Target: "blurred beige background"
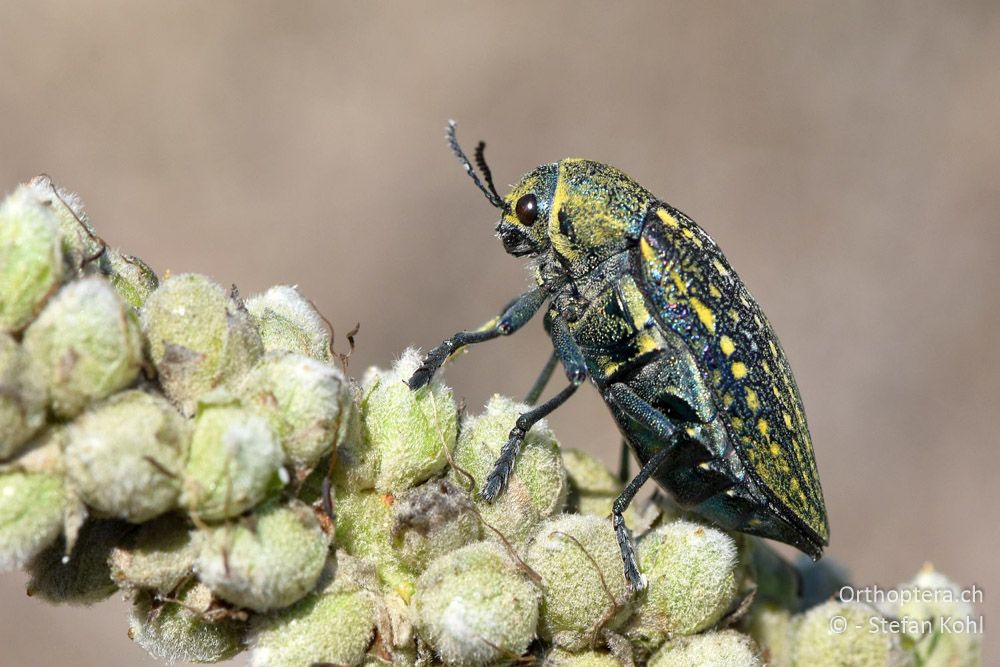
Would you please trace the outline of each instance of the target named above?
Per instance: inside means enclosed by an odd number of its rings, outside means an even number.
[[[0,4],[0,187],[7,190],[42,170],[83,196],[100,234],[163,271],[201,271],[250,293],[276,283],[298,283],[343,332],[362,322],[353,370],[388,362],[407,345],[431,346],[460,328],[479,324],[526,284],[526,274],[492,236],[495,213],[458,167],[442,139],[446,119],[457,118],[466,147],[485,137],[498,184],[512,183],[539,163],[577,155],[612,163],[696,219],[716,238],[770,316],[787,350],[806,403],[832,526],[830,556],[850,566],[858,583],[892,586],[930,560],[957,581],[983,587],[988,628],[1000,609],[997,401],[1000,349],[996,342],[1000,301],[1000,12],[994,2],[940,3],[630,3],[62,3]],[[154,662],[126,639],[125,607],[116,599],[90,610],[51,607],[24,597],[22,575],[0,576],[0,665],[146,665]],[[518,337],[482,346],[450,369],[448,379],[475,409],[494,391],[522,396],[549,353],[539,322]],[[583,392],[551,418],[563,442],[615,460],[618,437],[595,391]]]

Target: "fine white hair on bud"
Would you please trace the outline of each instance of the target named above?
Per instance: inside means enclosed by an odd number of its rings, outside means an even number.
[[[362,432],[360,440],[348,443],[343,452],[344,469],[340,476],[342,485],[354,488],[374,488],[383,493],[399,492],[421,483],[445,468],[449,451],[454,449],[457,430],[457,412],[452,390],[437,379],[418,391],[411,391],[405,382],[420,364],[420,356],[414,349],[408,349],[389,371],[370,369],[362,380],[361,399]]]
[[[282,450],[270,427],[263,418],[233,404],[227,403],[224,395],[217,395],[218,403],[203,403],[195,419],[182,485],[181,503],[195,516],[204,521],[215,521],[237,516],[263,500],[267,494],[281,486],[279,471],[283,457]]]
[[[433,561],[418,581],[411,608],[417,630],[446,664],[464,666],[483,665],[522,654],[535,636],[541,592],[500,546],[490,542],[478,542],[442,556]]]
[[[556,645],[574,651],[593,645],[603,632],[618,629],[630,614],[629,593],[623,571],[620,551],[611,522],[607,519],[586,515],[565,514],[544,521],[537,526],[525,549],[524,562],[541,576],[545,595],[542,601],[539,634]]]
[[[28,440],[44,426],[46,419],[46,393],[43,385],[34,370],[30,356],[10,335],[0,332],[0,461],[11,457],[20,451]]]
[[[732,630],[721,631],[683,637],[666,643],[649,661],[649,667],[690,667],[694,665],[701,667],[764,667],[759,652],[750,638],[745,635]],[[806,662],[800,664],[807,665],[862,664],[853,662]]]
[[[23,329],[41,310],[48,298],[54,293],[65,277],[66,270],[62,254],[59,221],[52,208],[29,187],[21,186],[0,205],[0,332],[17,332]]]
[[[346,438],[354,418],[354,405],[347,379],[338,368],[298,353],[286,352],[270,352],[241,379],[237,392],[246,408],[265,418],[283,447],[286,464],[311,468]]]
[[[74,489],[89,506],[105,514],[138,523],[151,519],[175,508],[180,494],[181,480],[190,437],[190,426],[171,404],[160,396],[139,390],[131,390],[119,393],[80,416],[69,428],[65,453],[66,469]]]
[[[314,306],[299,291],[295,286],[279,285],[270,288],[261,294],[254,295],[247,299],[246,306],[256,323],[266,351],[286,351],[295,352],[325,362],[333,362],[330,351],[331,335],[328,326]]]
[[[172,664],[176,662],[213,663],[228,659],[243,650],[243,624],[224,617],[216,618],[210,613],[213,603],[211,591],[202,584],[193,581],[182,588],[175,599],[160,599],[146,591],[139,592],[130,608],[128,636],[152,655],[165,663]]]
[[[320,523],[313,509],[297,501],[286,503],[273,501],[257,510],[250,519],[228,523],[206,529],[199,535],[200,551],[195,563],[195,570],[201,580],[219,597],[237,606],[260,612],[286,607],[305,596],[316,585],[325,564],[331,539]]]
[[[737,550],[732,538],[718,529],[688,521],[678,520],[663,525],[644,535],[637,543],[637,555],[641,571],[649,581],[646,594],[637,601],[635,613],[629,623],[627,633],[632,640],[648,649],[653,649],[669,637],[698,633],[714,625],[726,612],[736,593],[735,567]]]
[[[46,385],[52,411],[61,418],[74,417],[91,403],[128,386],[138,377],[143,360],[143,341],[135,316],[104,278],[88,277],[66,285],[48,303],[40,315],[25,331],[23,345],[32,358]]]
[[[61,533],[67,504],[62,477],[57,474],[35,473],[10,470],[0,472],[0,572],[23,567],[43,549],[54,543]]]
[[[188,415],[193,415],[198,397],[221,385],[235,381],[259,359],[264,350],[257,328],[240,300],[207,277],[196,274],[180,274],[164,280],[145,302],[142,311],[143,330],[148,339],[150,354],[164,392]]]
[[[506,488],[500,496],[490,503],[477,499],[477,504],[484,521],[502,534],[509,542],[522,545],[539,522],[562,511],[565,505],[568,489],[566,472],[562,462],[559,443],[545,420],[535,424],[527,433]],[[470,484],[466,475],[471,475],[479,489],[492,469],[514,423],[529,407],[505,397],[494,395],[487,404],[483,414],[465,417],[453,458],[455,465],[449,472],[450,479],[464,489]],[[494,531],[486,531],[487,539],[496,539]]]

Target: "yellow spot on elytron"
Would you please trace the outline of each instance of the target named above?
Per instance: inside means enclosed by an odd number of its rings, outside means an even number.
[[[640,240],[640,251],[645,261],[650,264],[658,264],[660,261],[655,251],[644,236]]]
[[[736,323],[739,323],[740,319],[739,312],[734,309],[730,309],[728,312],[729,317]]]
[[[743,425],[743,420],[738,417],[733,417],[731,421],[731,425],[734,430],[738,430],[742,429]]]
[[[771,369],[769,364],[767,361],[763,361],[762,366],[762,367],[765,372],[765,373],[769,374],[771,373]]]
[[[655,351],[659,349],[659,340],[649,331],[643,331],[636,339],[637,348],[640,354],[644,354]]]
[[[670,271],[670,276],[673,281],[677,291],[683,294],[687,294],[687,286],[680,275],[676,270],[672,269]]]
[[[694,232],[689,228],[686,227],[681,230],[683,236],[691,240],[694,236]]]
[[[766,419],[762,418],[758,420],[757,425],[758,430],[763,436],[767,437],[769,429],[769,425]]]
[[[728,409],[732,404],[734,402],[734,398],[732,394],[726,392],[722,398],[724,408]]]
[[[697,298],[691,297],[689,301],[691,305],[695,310],[701,322],[708,330],[710,334],[715,334],[715,317],[713,312],[699,300]]]
[[[717,386],[721,384],[722,378],[721,371],[718,369],[714,369],[712,372],[712,383]]]
[[[796,491],[799,489],[800,483],[799,485],[799,480],[796,478],[792,478],[790,482],[790,487],[792,491]]]
[[[718,299],[722,297],[721,291],[714,284],[710,284],[709,288],[709,292],[712,297]]]
[[[751,388],[746,388],[746,402],[751,412],[755,413],[759,411],[760,405],[757,393]]]
[[[790,414],[784,411],[783,415],[784,423],[788,429],[792,429],[793,425],[792,418]]]
[[[772,386],[772,392],[775,397],[778,398],[781,396],[779,390],[776,386]]]
[[[721,350],[726,357],[730,356],[735,350],[735,345],[731,339],[728,335],[723,335],[720,339],[720,346]]]
[[[802,501],[806,501],[807,500],[807,496],[806,495],[803,491],[799,491],[799,497]]]
[[[710,470],[710,466],[708,462],[704,462],[698,465],[698,467],[703,470]]]
[[[658,217],[660,218],[663,223],[670,227],[677,228],[680,226],[678,221],[670,215],[666,210],[661,208],[657,212]]]
[[[746,365],[742,362],[736,361],[731,366],[731,371],[734,378],[738,380],[744,378],[747,374],[747,369]]]
[[[774,342],[769,340],[768,343],[770,351],[773,357],[777,358],[777,349],[774,343]]]
[[[735,497],[736,494],[734,489],[730,488],[725,491],[725,492],[727,496],[731,497]]]
[[[694,427],[688,427],[686,430],[686,434],[690,437],[694,437],[696,431]]]
[[[769,449],[772,456],[778,456],[781,450],[778,444],[774,442],[772,442]]]
[[[717,259],[712,260],[713,265],[716,270],[720,275],[725,276],[729,275],[729,273],[725,266]]]
[[[759,327],[763,327],[763,323],[759,315],[755,314],[754,317],[754,323]]]

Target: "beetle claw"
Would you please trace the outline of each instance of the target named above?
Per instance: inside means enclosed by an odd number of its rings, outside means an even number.
[[[426,367],[422,366],[416,370],[406,383],[412,392],[418,390],[430,382],[434,372]]]

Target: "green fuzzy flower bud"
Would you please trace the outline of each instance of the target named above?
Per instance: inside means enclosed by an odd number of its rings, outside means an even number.
[[[417,632],[447,665],[482,665],[522,654],[534,638],[539,617],[538,606],[540,593],[500,546],[491,542],[478,542],[445,555],[433,561],[418,581],[411,607]]]
[[[793,642],[792,653],[792,664],[825,667],[892,667],[912,664],[912,657],[900,650],[897,634],[891,632],[873,631],[873,618],[876,624],[881,620],[879,615],[863,604],[831,601],[808,610],[801,619]]]
[[[394,493],[413,487],[443,469],[447,463],[447,452],[454,448],[457,428],[457,414],[451,389],[434,379],[429,386],[413,392],[405,383],[420,364],[420,357],[414,349],[407,349],[389,372],[370,368],[363,381],[361,408],[363,435],[361,442],[349,442],[338,462],[338,482],[351,488],[374,488],[383,493]]]
[[[5,333],[0,332],[0,460],[14,456],[30,438],[41,429],[45,422],[46,399],[45,390],[32,371],[30,358],[13,338]]]
[[[27,586],[28,595],[35,596],[52,603],[89,604],[105,599],[114,593],[117,587],[111,577],[108,561],[111,550],[125,538],[133,528],[126,523],[115,520],[88,520],[81,528],[71,551],[67,556],[65,541],[61,539],[39,553],[26,568],[31,576]]]
[[[764,667],[749,637],[732,630],[726,630],[685,637],[681,637],[664,645],[652,658],[648,663],[649,667],[690,667],[694,665],[701,667]],[[820,663],[807,663],[801,664],[820,667]]]
[[[266,351],[287,351],[296,352],[324,362],[332,362],[330,351],[330,330],[314,306],[294,286],[281,285],[270,288],[262,294],[251,296],[245,304],[256,323]]]
[[[415,575],[400,561],[401,553],[393,547],[393,514],[394,496],[373,491],[361,491],[337,496],[336,544],[354,556],[374,563],[379,580],[389,589],[404,599],[409,600],[413,590]]]
[[[431,481],[399,494],[392,505],[392,533],[394,549],[399,553],[408,570],[415,573],[421,573],[431,561],[442,555],[479,540],[481,535],[481,523],[471,499],[468,495],[446,479]]]
[[[141,259],[109,248],[101,256],[99,266],[102,274],[106,276],[111,284],[126,303],[137,310],[141,309],[147,299],[159,286],[159,279],[151,268]]]
[[[622,663],[611,654],[597,651],[585,651],[577,653],[573,653],[557,647],[547,655],[543,664],[546,667],[619,667]]]
[[[271,491],[282,486],[282,451],[269,426],[263,418],[241,408],[224,404],[222,396],[216,396],[220,402],[202,404],[196,417],[183,479],[181,502],[192,514],[203,520],[214,521],[237,516],[258,503]]]
[[[21,568],[44,549],[55,542],[62,530],[67,501],[65,496],[62,477],[55,474],[33,473],[9,470],[0,472],[0,572]]]
[[[151,589],[164,594],[169,593],[191,575],[198,550],[187,521],[177,515],[169,515],[143,525],[121,545],[112,550],[109,561],[112,578],[119,587],[126,589]]]
[[[82,199],[76,194],[60,186],[55,185],[47,175],[42,174],[31,179],[25,187],[31,190],[38,201],[51,210],[58,222],[63,255],[70,271],[78,277],[84,275],[89,263],[99,256],[104,248],[87,216]]]
[[[527,565],[541,576],[544,584],[544,596],[541,607],[539,634],[558,646],[575,651],[588,647],[598,640],[603,630],[612,630],[620,626],[628,616],[629,593],[624,575],[619,546],[610,520],[587,515],[564,515],[541,522],[527,544],[524,558]]]
[[[296,353],[274,352],[268,354],[244,376],[237,391],[245,407],[265,418],[280,441],[285,453],[285,461],[292,465],[309,468],[313,466],[347,436],[354,407],[351,391],[342,372],[335,367]]]
[[[797,627],[798,619],[794,619],[789,611],[776,603],[756,603],[751,609],[747,624],[747,629],[751,637],[761,649],[763,658],[769,667],[792,667],[791,645]]]
[[[321,590],[310,594],[289,608],[255,618],[251,627],[251,646],[250,667],[296,667],[313,664],[358,665],[363,662],[374,631],[374,605],[372,595],[361,589],[338,571],[336,579]]]
[[[148,592],[143,592],[137,596],[130,610],[129,619],[129,637],[156,658],[164,662],[214,663],[230,658],[242,651],[242,625],[230,619],[212,619],[208,611],[212,604],[211,591],[203,584],[191,583],[180,592],[178,601],[159,601]]]
[[[714,625],[724,615],[736,592],[735,570],[737,549],[733,539],[717,529],[686,521],[674,521],[645,534],[637,543],[637,555],[641,571],[648,581],[647,593],[637,601],[635,612],[627,627],[628,637],[647,649],[654,649],[670,636],[694,634]]]
[[[69,428],[65,457],[67,473],[74,489],[87,504],[102,513],[137,523],[146,521],[176,507],[181,485],[181,476],[190,436],[188,423],[169,402],[160,396],[139,390],[130,390],[118,394],[80,416]]]
[[[47,299],[55,292],[64,277],[64,264],[61,247],[59,223],[50,205],[45,205],[29,186],[21,186],[0,205],[0,331],[13,332],[22,330],[42,308]]]
[[[52,410],[58,417],[67,418],[77,415],[91,402],[105,397],[131,384],[138,376],[143,360],[142,337],[134,315],[110,285],[103,278],[91,277],[68,284],[51,299],[41,314],[26,330],[23,342],[24,349],[31,355],[41,376],[45,381]]]
[[[561,511],[565,505],[568,487],[558,442],[545,422],[541,421],[533,426],[526,436],[505,490],[495,501],[489,503],[476,499],[484,521],[504,535],[507,540],[515,544],[522,544],[540,521]],[[449,477],[460,486],[467,489],[468,479],[458,468],[471,474],[479,488],[493,467],[519,415],[529,408],[504,397],[495,394],[489,401],[482,415],[465,418],[453,458],[456,466],[449,471]],[[486,535],[492,539],[493,531],[486,531]]]
[[[148,298],[142,310],[143,328],[149,340],[151,357],[159,373],[161,384],[167,396],[180,405],[185,415],[193,414],[199,396],[218,386],[238,378],[255,363],[263,353],[263,346],[253,321],[241,302],[207,277],[195,274],[181,274],[167,279]]]
[[[902,630],[912,645],[912,650],[922,667],[974,667],[981,663],[982,617],[976,615],[972,605],[962,600],[962,591],[959,586],[934,569],[928,562],[912,581],[899,586],[899,601],[886,605],[884,612],[894,617],[907,620]],[[973,627],[969,624],[970,620],[979,624]],[[923,631],[927,627],[931,628],[929,632]]]
[[[326,562],[330,539],[313,510],[297,500],[287,504],[272,502],[258,509],[249,519],[208,529],[203,532],[200,552],[195,564],[195,570],[202,582],[209,586],[217,596],[238,606],[262,612],[287,606],[304,597],[316,584]]]

